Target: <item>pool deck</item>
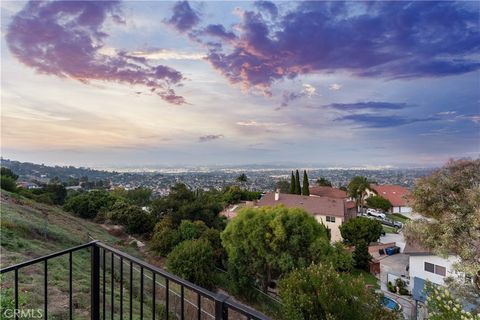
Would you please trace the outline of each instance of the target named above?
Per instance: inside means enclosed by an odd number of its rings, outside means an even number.
[[[407,296],[401,296],[396,294],[390,293],[392,292],[381,290],[384,295],[384,296],[390,298],[400,304],[402,309],[401,310],[403,314],[405,319],[409,319],[407,320],[413,319],[414,315],[415,305],[413,299]]]

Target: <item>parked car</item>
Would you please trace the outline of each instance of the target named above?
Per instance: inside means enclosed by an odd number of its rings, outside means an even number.
[[[369,215],[379,218],[385,219],[386,217],[387,216],[383,213],[373,209],[368,209],[367,212]]]
[[[394,225],[395,228],[397,228],[401,229],[403,227],[403,223],[398,221],[392,221]]]

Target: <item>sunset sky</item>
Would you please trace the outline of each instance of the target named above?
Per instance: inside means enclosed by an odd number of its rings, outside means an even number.
[[[321,166],[389,165],[396,166],[435,166],[452,157],[478,157],[480,150],[480,2],[252,2],[219,2],[77,1],[15,2],[1,1],[2,30],[1,131],[2,156],[9,159],[49,164],[70,164],[80,166],[110,166],[248,164],[296,162]]]

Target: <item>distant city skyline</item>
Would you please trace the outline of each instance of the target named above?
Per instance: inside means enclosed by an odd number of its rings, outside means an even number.
[[[391,166],[396,167],[432,167],[441,165],[451,158],[478,158],[480,153],[480,2],[258,2],[50,1],[1,1],[2,23],[1,135],[2,157],[36,163],[93,167],[200,166],[292,163],[329,167]]]

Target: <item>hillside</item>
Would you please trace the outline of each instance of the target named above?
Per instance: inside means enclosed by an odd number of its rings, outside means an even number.
[[[124,239],[112,235],[100,225],[74,216],[69,213],[64,212],[61,208],[38,203],[17,195],[2,191],[1,200],[1,236],[0,240],[1,248],[1,267],[7,266],[51,253],[90,241],[89,236],[136,256],[142,255],[135,245],[128,245]],[[68,307],[68,255],[49,260],[49,319],[63,319],[67,317]],[[81,250],[73,254],[73,266],[75,318],[87,318],[89,313],[90,257],[88,250]],[[43,264],[22,268],[19,273],[20,293],[20,302],[32,308],[41,307],[43,303]],[[12,295],[13,279],[13,274],[9,273],[1,279],[2,294],[6,299],[2,298],[2,303],[8,302],[8,297]]]

